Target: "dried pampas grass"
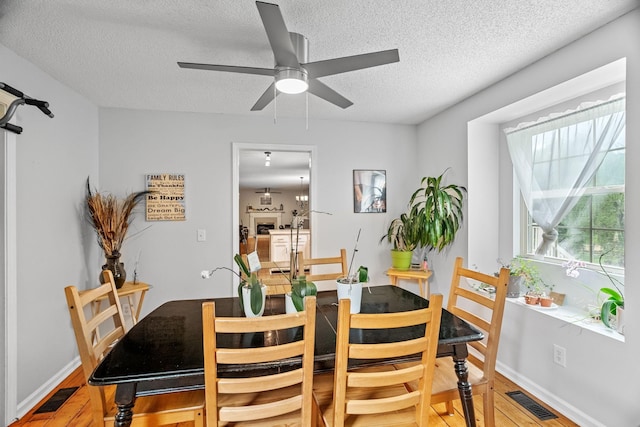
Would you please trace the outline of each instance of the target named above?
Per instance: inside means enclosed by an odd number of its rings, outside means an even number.
[[[86,198],[88,218],[97,235],[97,240],[100,247],[104,250],[105,256],[120,256],[120,251],[127,234],[128,229],[132,219],[131,213],[141,199],[142,200],[151,191],[144,191],[132,193],[123,199],[119,199],[111,194],[106,193],[102,194],[96,191],[92,192],[88,177],[87,182],[87,194]]]

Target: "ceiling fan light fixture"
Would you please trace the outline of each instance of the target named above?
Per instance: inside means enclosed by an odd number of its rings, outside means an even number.
[[[277,90],[283,93],[290,94],[297,94],[305,92],[308,88],[308,81],[307,74],[301,70],[288,68],[278,70],[275,77],[276,81],[275,85]]]

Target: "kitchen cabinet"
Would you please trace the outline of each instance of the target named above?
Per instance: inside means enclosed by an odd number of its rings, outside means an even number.
[[[310,230],[306,229],[302,229],[297,231],[295,230],[270,230],[270,251],[271,261],[276,262],[289,262],[289,258],[292,247],[292,242],[295,251],[295,244],[296,234],[298,235],[297,250],[299,252],[303,252],[305,258],[310,258]]]

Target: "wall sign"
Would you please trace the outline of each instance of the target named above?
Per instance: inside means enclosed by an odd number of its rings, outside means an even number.
[[[184,184],[185,178],[184,174],[146,174],[146,189],[154,193],[147,194],[146,203],[146,221],[185,221],[185,189]]]

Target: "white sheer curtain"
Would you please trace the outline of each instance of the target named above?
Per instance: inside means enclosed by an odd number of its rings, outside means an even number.
[[[575,110],[551,117],[543,118],[534,123],[522,123],[515,128],[505,129],[510,154],[524,201],[532,218],[543,229],[543,240],[536,250],[536,254],[544,255],[557,238],[556,227],[579,200],[609,150],[625,129],[625,102],[624,95],[618,95],[607,101],[583,104]]]

